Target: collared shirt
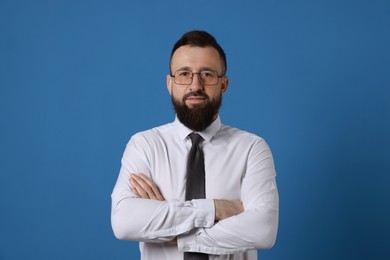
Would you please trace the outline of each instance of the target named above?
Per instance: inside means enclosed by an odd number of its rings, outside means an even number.
[[[186,127],[176,118],[174,122],[135,134],[127,144],[122,160],[122,164],[117,181],[112,194],[112,226],[116,237],[120,239],[140,241],[141,260],[182,260],[184,251],[210,253],[209,260],[236,259],[257,259],[257,249],[267,249],[273,246],[277,234],[279,198],[275,179],[276,175],[271,151],[263,139],[253,134],[221,124],[219,116],[208,128],[198,133],[205,139],[201,144],[204,154],[206,178],[206,198],[185,201],[186,171],[187,156],[191,147],[191,141],[188,136],[192,131]],[[158,187],[166,201],[160,201],[138,198],[131,190],[128,176],[132,173],[142,173],[149,177]],[[215,222],[215,211],[213,199],[241,200],[245,210],[240,214]],[[178,242],[171,242],[176,238]]]

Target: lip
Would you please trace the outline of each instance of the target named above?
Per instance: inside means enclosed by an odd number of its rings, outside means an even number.
[[[199,96],[190,96],[185,100],[193,104],[203,103],[206,99],[205,97]]]

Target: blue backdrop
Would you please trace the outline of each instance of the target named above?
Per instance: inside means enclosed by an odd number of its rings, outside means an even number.
[[[390,205],[390,136],[390,2],[384,0],[358,1],[204,1],[22,1],[0,0],[0,260],[27,259],[138,259],[138,243],[115,240],[110,224],[110,195],[118,174],[122,154],[129,137],[138,131],[172,121],[174,117],[165,83],[170,51],[174,43],[185,31],[202,28],[214,34],[226,51],[228,57],[230,84],[221,113],[223,122],[258,134],[268,141],[274,154],[280,193],[280,223],[277,243],[272,250],[260,252],[259,259],[389,259]]]

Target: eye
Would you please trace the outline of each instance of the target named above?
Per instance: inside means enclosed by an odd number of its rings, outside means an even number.
[[[182,70],[181,71],[177,71],[177,76],[184,77],[190,77],[191,73],[190,71]]]
[[[214,77],[215,75],[213,74],[216,74],[212,71],[202,71],[201,73],[201,77],[204,78]]]

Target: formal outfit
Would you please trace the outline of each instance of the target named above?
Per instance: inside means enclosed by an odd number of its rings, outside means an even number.
[[[209,254],[209,260],[253,260],[257,259],[257,249],[266,249],[273,246],[277,234],[279,200],[275,177],[275,169],[271,151],[263,139],[253,134],[221,124],[219,116],[209,127],[198,133],[203,139],[200,144],[204,157],[205,179],[205,199],[185,200],[186,192],[186,171],[188,155],[192,145],[189,135],[193,132],[182,124],[177,118],[171,123],[135,134],[127,144],[122,160],[122,164],[117,181],[112,194],[112,225],[115,235],[120,239],[140,241],[141,260],[182,260],[184,252],[199,252]],[[138,198],[131,190],[128,176],[132,173],[143,173],[157,185],[165,200],[164,202]],[[215,209],[213,199],[240,200],[245,208],[243,213],[215,222]]]

